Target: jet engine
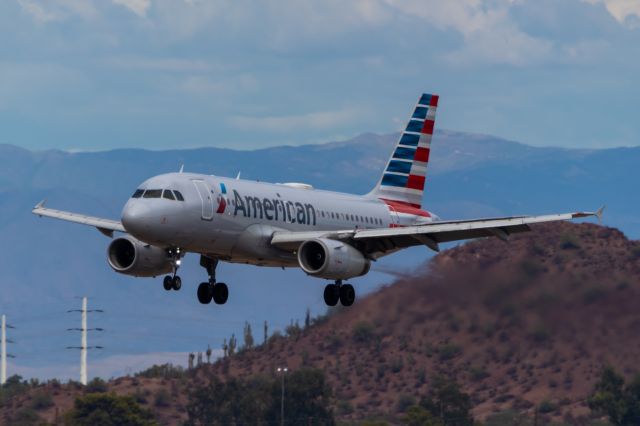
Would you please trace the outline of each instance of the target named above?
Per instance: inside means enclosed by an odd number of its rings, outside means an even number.
[[[109,265],[117,272],[127,275],[139,277],[153,277],[164,274],[169,273],[173,271],[173,265],[170,257],[166,250],[159,247],[146,244],[128,235],[125,235],[112,241],[107,250],[107,256]]]
[[[335,280],[342,279],[347,279],[358,276],[364,275],[370,270],[370,261],[366,259],[360,251],[351,246],[340,241],[329,239],[322,238],[307,240],[301,244],[298,251],[298,262],[303,271],[312,276]]]

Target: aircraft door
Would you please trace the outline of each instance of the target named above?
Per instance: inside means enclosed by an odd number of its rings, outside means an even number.
[[[203,220],[212,220],[214,212],[214,205],[213,194],[209,186],[205,181],[201,180],[192,180],[193,183],[197,190],[202,202],[202,214],[201,216]]]
[[[391,220],[391,227],[399,226],[400,222],[398,214],[396,209],[391,205],[388,206]]]

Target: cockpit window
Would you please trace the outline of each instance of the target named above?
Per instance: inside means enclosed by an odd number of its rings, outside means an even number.
[[[184,201],[184,198],[180,192],[176,190],[172,191],[174,192],[176,199],[180,201]]]
[[[163,198],[171,200],[175,200],[175,198],[173,192],[170,190],[165,189],[163,192]]]
[[[162,190],[160,189],[149,189],[144,192],[143,198],[160,198],[162,194]]]
[[[139,198],[143,195],[144,191],[143,189],[137,189],[132,196],[132,198]]]

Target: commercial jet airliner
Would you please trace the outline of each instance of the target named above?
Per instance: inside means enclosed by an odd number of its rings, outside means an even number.
[[[275,267],[300,267],[307,275],[331,281],[324,289],[324,299],[327,305],[353,305],[355,298],[354,287],[344,281],[367,274],[373,261],[410,246],[423,245],[438,252],[440,243],[483,237],[497,237],[506,241],[510,234],[528,231],[530,224],[601,215],[602,211],[530,216],[521,216],[468,220],[444,220],[421,207],[438,99],[438,95],[422,94],[396,144],[377,185],[367,195],[355,195],[319,190],[302,183],[273,184],[192,173],[171,173],[152,177],[141,184],[124,206],[120,222],[47,208],[42,201],[33,210],[34,214],[92,226],[113,239],[115,232],[122,233],[109,244],[107,251],[108,264],[117,272],[136,277],[153,277],[166,274],[163,282],[165,290],[180,290],[182,283],[177,273],[183,256],[189,252],[200,254],[200,265],[206,269],[209,279],[198,286],[197,297],[201,304],[225,304],[229,294],[227,285],[216,280],[216,267],[220,261]]]

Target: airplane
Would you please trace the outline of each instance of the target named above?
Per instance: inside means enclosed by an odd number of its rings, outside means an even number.
[[[107,261],[115,272],[136,277],[154,277],[166,274],[163,281],[164,290],[180,290],[182,283],[177,271],[186,252],[200,254],[200,265],[207,270],[208,280],[199,284],[196,295],[201,304],[225,304],[230,293],[227,284],[217,281],[216,270],[219,261],[275,267],[300,267],[307,275],[330,281],[324,288],[324,301],[329,306],[352,306],[356,297],[354,287],[345,281],[367,274],[373,261],[408,247],[421,245],[438,252],[440,243],[486,237],[496,237],[506,241],[511,234],[529,231],[531,224],[597,216],[600,220],[603,210],[536,216],[517,216],[464,220],[443,220],[433,213],[421,207],[439,96],[422,93],[375,187],[366,196],[320,190],[303,183],[275,184],[184,172],[171,173],[154,176],[139,185],[124,206],[120,221],[101,218],[47,208],[44,200],[32,208],[34,214],[92,226],[112,239],[115,232],[121,233],[107,247]]]

